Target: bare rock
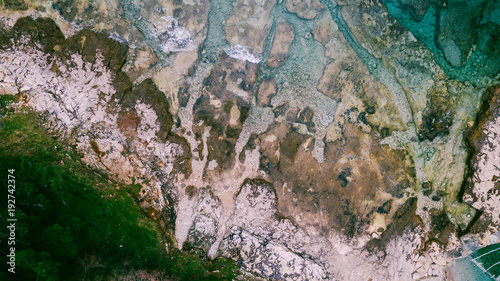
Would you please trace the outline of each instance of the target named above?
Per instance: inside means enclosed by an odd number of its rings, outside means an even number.
[[[310,110],[304,109],[288,117],[293,125],[276,124],[259,137],[262,151],[261,168],[267,173],[279,192],[279,210],[283,215],[292,217],[298,225],[305,226],[314,221],[315,228],[326,236],[331,229],[341,233],[346,237],[354,240],[361,235],[378,232],[381,226],[384,231],[392,219],[398,206],[405,201],[406,193],[412,190],[415,183],[415,176],[411,156],[402,151],[391,150],[387,145],[376,144],[374,134],[362,132],[359,125],[344,123],[340,139],[325,144],[325,161],[320,164],[311,154],[314,138],[306,133],[312,128],[306,126]],[[394,200],[388,214],[376,213],[388,200],[381,194],[390,195]],[[299,123],[308,130],[301,131]],[[364,194],[363,198],[356,197],[360,193]],[[371,198],[368,205],[365,198]]]
[[[244,61],[235,59],[230,57],[224,53],[220,54],[218,63],[215,65],[210,74],[203,82],[202,94],[193,107],[194,119],[197,123],[203,121],[201,126],[195,126],[195,132],[200,138],[203,131],[203,126],[211,126],[210,136],[208,139],[208,161],[215,161],[219,164],[216,169],[220,171],[229,169],[234,165],[235,157],[235,145],[242,129],[243,124],[247,117],[250,107],[250,101],[257,73],[257,65]]]
[[[190,246],[200,248],[208,252],[212,244],[215,242],[222,212],[222,206],[220,200],[214,196],[209,187],[199,189],[195,198],[196,202],[194,208],[195,213],[192,226],[189,232],[187,242]]]
[[[77,53],[81,54],[84,60],[92,63],[96,63],[96,57],[98,52],[104,56],[104,64],[116,72],[120,70],[124,64],[127,57],[128,46],[110,38],[106,34],[99,33],[84,29],[68,39],[60,48],[61,54],[69,54],[77,52]]]
[[[297,0],[285,0],[285,7],[288,11],[292,13],[296,13],[300,18],[307,19],[314,19],[324,7],[323,4],[321,4],[319,0],[309,0],[305,1]]]
[[[274,35],[271,49],[269,55],[267,63],[268,67],[275,68],[282,66],[288,56],[290,45],[294,39],[295,33],[293,29],[288,22],[285,20],[278,23],[276,27]]]
[[[498,136],[500,133],[500,87],[491,86],[487,91],[483,99],[483,105],[475,124],[468,134],[469,143],[474,151],[471,161],[471,165],[474,169],[472,174],[467,183],[464,198],[465,202],[484,212],[479,222],[473,231],[480,232],[485,228],[489,228],[490,232],[494,232],[500,230],[500,206],[497,204],[500,199],[500,158],[500,142]]]
[[[343,123],[341,115],[347,114],[348,108],[357,108],[361,117],[365,122],[378,127],[383,138],[392,130],[404,129],[406,125],[402,121],[395,104],[392,99],[390,91],[373,77],[367,67],[349,45],[331,18],[325,18],[313,32],[316,40],[325,45],[326,50],[325,56],[333,59],[333,62],[327,64],[323,72],[323,75],[318,82],[317,89],[324,94],[342,102],[344,109],[336,112],[336,121],[328,129],[327,140],[336,140],[335,131],[339,131],[339,124]]]
[[[226,39],[233,46],[242,45],[249,49],[250,53],[256,56],[261,56],[264,49],[265,42],[272,24],[271,11],[277,1],[273,0],[269,1],[261,0],[252,0],[248,1],[237,1],[234,6],[231,16],[226,21],[224,28],[226,35]]]
[[[313,31],[314,39],[321,43],[322,45],[326,45],[335,35],[342,37],[338,31],[338,27],[334,21],[329,17],[324,17],[318,25]]]
[[[157,133],[160,140],[165,140],[169,133],[172,125],[172,117],[168,110],[169,105],[164,94],[159,90],[151,79],[147,79],[132,90],[125,92],[120,99],[120,103],[126,108],[132,110],[132,112],[136,112],[136,108],[139,103],[149,105],[153,109],[157,116],[157,121],[159,125],[159,130]],[[133,116],[135,113],[129,113]]]
[[[302,244],[310,239],[306,233],[300,230],[286,219],[278,220],[276,212],[276,193],[271,184],[263,180],[255,179],[246,180],[237,194],[235,202],[236,208],[231,218],[231,227],[221,242],[221,252],[225,255],[240,260],[246,268],[261,275],[269,276],[275,280],[320,280],[326,277],[324,270],[319,264],[302,252],[298,253],[290,249],[294,247],[293,245]],[[290,241],[285,235],[281,236],[281,230],[285,228],[296,235]]]
[[[257,97],[257,104],[262,107],[271,105],[271,99],[277,92],[277,88],[276,83],[274,77],[270,77],[261,82],[261,83],[258,90]]]
[[[52,19],[46,18],[40,18],[34,19],[30,17],[24,17],[19,19],[10,31],[7,37],[13,37],[14,41],[20,43],[23,37],[32,39],[30,44],[34,46],[35,41],[40,44],[44,52],[50,53],[54,52],[54,47],[65,39],[62,33],[59,28]]]

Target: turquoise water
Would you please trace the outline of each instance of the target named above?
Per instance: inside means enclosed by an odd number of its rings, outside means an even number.
[[[398,0],[381,0],[386,6],[390,15],[396,19],[401,25],[407,29],[433,53],[437,62],[451,78],[455,78],[461,81],[473,81],[485,76],[493,78],[498,74],[500,67],[500,59],[498,34],[500,30],[498,23],[499,17],[500,5],[500,1],[488,1],[484,0],[474,1],[447,1],[447,6],[431,4],[421,19],[415,17],[411,7],[404,5]],[[459,46],[461,41],[470,41],[463,44],[461,52]],[[466,53],[469,48],[469,54]]]

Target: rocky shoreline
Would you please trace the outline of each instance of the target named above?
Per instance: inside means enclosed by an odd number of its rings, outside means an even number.
[[[100,5],[84,1],[72,11],[48,4],[17,10],[11,8],[1,11],[4,30],[0,32],[0,94],[19,96],[19,103],[10,106],[13,112],[30,108],[44,115],[45,125],[80,154],[85,163],[121,182],[142,185],[137,201],[145,212],[160,223],[174,248],[192,247],[201,249],[211,257],[229,256],[251,274],[273,280],[451,280],[454,260],[500,239],[498,146],[500,95],[498,69],[483,73],[481,62],[475,65],[478,74],[456,78],[421,38],[403,26],[388,13],[384,1],[309,1],[249,1],[221,7],[224,1],[122,2],[107,1]],[[458,63],[446,48],[445,61],[456,68]],[[499,55],[492,49],[487,58],[496,61]]]

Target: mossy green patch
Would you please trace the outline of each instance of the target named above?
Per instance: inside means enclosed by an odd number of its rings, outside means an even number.
[[[8,9],[18,11],[23,11],[28,9],[28,7],[25,2],[26,1],[20,0],[3,0],[2,3],[5,9]]]

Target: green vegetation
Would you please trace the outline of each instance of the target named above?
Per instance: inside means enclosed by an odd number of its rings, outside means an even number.
[[[9,113],[1,119],[0,140],[0,175],[2,200],[0,200],[2,227],[0,231],[1,249],[0,262],[2,269],[0,273],[0,280],[224,280],[232,280],[239,273],[234,261],[224,259],[209,260],[202,254],[194,250],[181,252],[173,250],[167,253],[165,246],[166,240],[155,221],[146,217],[132,198],[133,187],[121,185],[86,167],[72,150],[54,139],[41,124],[40,118],[34,113]],[[8,229],[3,226],[8,225],[7,198],[7,178],[9,169],[15,169],[15,199],[16,237],[15,252],[16,262],[15,275],[7,272],[8,253],[11,246],[7,245]],[[0,97],[0,113],[5,114],[6,97]]]

